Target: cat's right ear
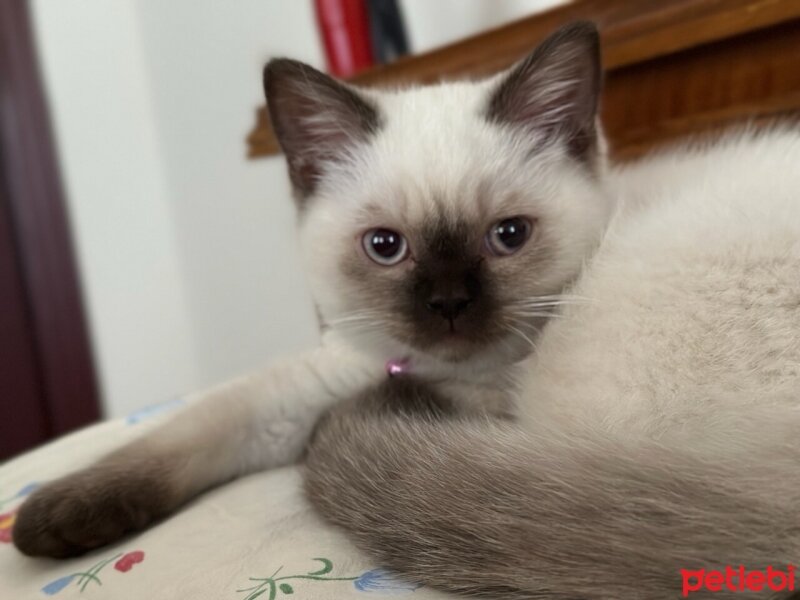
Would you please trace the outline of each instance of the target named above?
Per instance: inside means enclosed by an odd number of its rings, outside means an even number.
[[[263,80],[269,115],[274,132],[286,156],[291,181],[300,200],[314,193],[327,164],[343,160],[353,145],[365,141],[378,130],[380,123],[379,111],[369,100],[353,89],[303,63],[288,59],[273,59],[264,67]]]

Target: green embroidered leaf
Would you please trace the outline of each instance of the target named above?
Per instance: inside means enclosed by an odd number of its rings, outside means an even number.
[[[309,572],[308,575],[321,576],[330,573],[333,569],[333,562],[326,558],[317,557],[312,560],[320,561],[323,565],[323,568],[317,571]]]
[[[281,585],[280,583],[279,589],[285,594],[291,594],[293,593],[293,589],[290,585],[286,583],[282,583]]]

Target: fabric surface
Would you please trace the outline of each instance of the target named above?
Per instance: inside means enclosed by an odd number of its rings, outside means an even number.
[[[29,558],[19,554],[10,542],[16,508],[38,485],[83,466],[163,420],[165,414],[179,407],[182,401],[174,401],[118,420],[102,423],[63,438],[0,466],[0,599],[81,598],[111,600],[133,599],[137,600],[187,598],[198,600],[290,600],[289,596],[307,599],[360,598],[405,594],[421,599],[448,597],[414,583],[405,582],[379,567],[353,548],[341,533],[323,524],[306,503],[300,488],[300,475],[296,467],[251,475],[201,496],[172,517],[143,532],[79,558],[62,561]]]

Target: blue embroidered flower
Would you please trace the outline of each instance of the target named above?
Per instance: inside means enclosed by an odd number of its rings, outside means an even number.
[[[169,412],[179,407],[183,406],[186,402],[184,398],[176,398],[165,402],[143,408],[132,413],[125,418],[128,425],[134,425],[147,420],[164,413]]]
[[[33,482],[26,485],[17,492],[14,498],[21,498],[28,495],[32,492],[39,487],[39,483]]]
[[[36,489],[40,485],[37,483],[29,483],[23,487],[12,496],[8,497],[0,497],[0,510],[4,508],[7,505],[24,497],[28,495]]]
[[[48,595],[53,595],[59,592],[71,583],[71,582],[76,575],[72,574],[60,578],[48,584],[42,588],[42,592]]]
[[[424,584],[423,583],[400,579],[389,571],[381,568],[377,568],[364,573],[352,582],[358,591],[370,593],[399,594],[405,594],[412,593]]]

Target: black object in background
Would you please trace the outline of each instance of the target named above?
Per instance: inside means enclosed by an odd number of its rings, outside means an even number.
[[[373,53],[377,63],[386,64],[409,52],[409,46],[402,12],[396,0],[368,0],[367,4],[370,18],[370,23],[373,45]]]

